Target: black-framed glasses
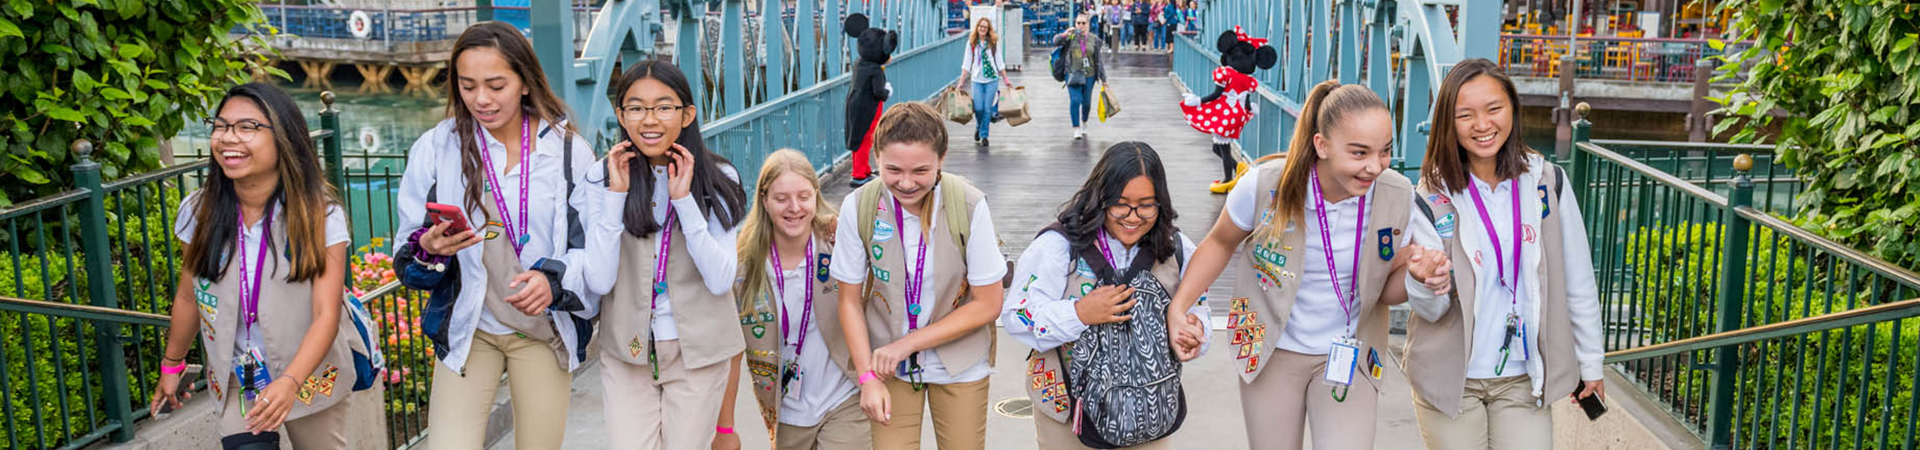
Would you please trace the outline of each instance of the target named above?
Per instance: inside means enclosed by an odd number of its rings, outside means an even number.
[[[649,107],[638,105],[629,105],[621,108],[622,115],[630,120],[638,120],[644,113],[651,112],[653,117],[659,120],[664,121],[673,120],[678,118],[681,111],[691,107],[686,105],[661,105]]]
[[[1114,219],[1124,219],[1129,215],[1133,215],[1145,220],[1152,220],[1157,218],[1159,204],[1155,203],[1145,203],[1137,205],[1130,205],[1123,203],[1116,202],[1111,204],[1105,209],[1108,216]]]
[[[217,139],[224,133],[231,133],[243,143],[250,143],[263,132],[271,129],[271,125],[251,119],[243,119],[237,122],[231,122],[218,118],[207,118],[202,121],[211,129],[210,138]]]

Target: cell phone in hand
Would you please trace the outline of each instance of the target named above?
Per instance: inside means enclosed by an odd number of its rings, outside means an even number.
[[[1602,401],[1599,395],[1591,395],[1584,397],[1580,395],[1586,391],[1587,385],[1585,382],[1578,382],[1577,386],[1573,394],[1577,400],[1580,406],[1590,420],[1596,420],[1607,412],[1607,408]]]
[[[188,392],[199,379],[203,372],[203,366],[195,364],[186,367],[174,392],[178,395]],[[155,414],[169,414],[175,410],[172,402],[162,402],[160,411],[155,412]]]
[[[452,205],[428,202],[427,207],[429,227],[448,221],[451,225],[444,231],[443,235],[450,236],[470,230],[469,222],[461,209]]]

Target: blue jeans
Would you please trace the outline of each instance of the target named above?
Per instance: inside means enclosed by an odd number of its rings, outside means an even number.
[[[997,102],[997,95],[999,88],[999,81],[990,81],[988,82],[973,82],[971,93],[973,100],[973,108],[977,124],[976,138],[987,138],[989,131],[989,127],[998,109]]]
[[[1130,44],[1133,40],[1133,33],[1134,29],[1130,23],[1121,23],[1119,27],[1120,29],[1119,43],[1122,45]]]
[[[1170,26],[1163,24],[1154,24],[1155,42],[1154,49],[1166,49],[1170,41]]]
[[[1088,80],[1086,84],[1077,86],[1069,85],[1067,89],[1070,99],[1070,115],[1072,127],[1080,127],[1085,122],[1092,122],[1091,109],[1094,92],[1094,80]]]

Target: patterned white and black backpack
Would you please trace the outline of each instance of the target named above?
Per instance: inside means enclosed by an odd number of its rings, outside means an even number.
[[[1167,314],[1173,292],[1152,274],[1153,258],[1144,254],[1137,256],[1124,273],[1116,273],[1098,253],[1077,256],[1077,265],[1086,264],[1099,280],[1099,285],[1128,285],[1135,289],[1130,321],[1089,326],[1071,347],[1065,379],[1074,405],[1072,427],[1084,446],[1103,449],[1135,446],[1167,437],[1179,429],[1186,417],[1187,407],[1180,376],[1181,363],[1171,351],[1168,333]],[[1183,264],[1183,253],[1176,242],[1176,268]]]

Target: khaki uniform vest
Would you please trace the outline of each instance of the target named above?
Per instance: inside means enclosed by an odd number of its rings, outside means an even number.
[[[1467,250],[1455,233],[1454,238],[1444,238],[1446,249],[1455,265],[1450,306],[1439,320],[1430,322],[1416,317],[1407,324],[1408,334],[1402,364],[1415,394],[1435,408],[1452,416],[1458,413],[1466,379],[1466,367],[1471,349],[1476,303],[1476,273]],[[1580,379],[1578,362],[1575,358],[1573,329],[1564,279],[1564,260],[1560,258],[1562,237],[1560,216],[1553,213],[1560,197],[1558,179],[1564,172],[1550,163],[1538,187],[1543,202],[1540,237],[1542,262],[1538,278],[1540,298],[1536,356],[1542,359],[1545,375],[1542,400],[1568,397]],[[1422,208],[1429,208],[1436,222],[1463,222],[1470,219],[1462,217],[1446,194],[1431,192],[1424,186],[1418,192]]]
[[[769,430],[777,430],[778,416],[784,395],[779,388],[786,367],[781,358],[786,335],[780,324],[780,316],[784,303],[773,296],[774,278],[783,275],[769,271],[768,290],[753,297],[750,303],[742,293],[739,322],[746,345],[746,368],[751,377],[753,391]],[[831,278],[829,269],[833,241],[830,236],[814,236],[816,255],[808,255],[815,267],[806,276],[814,278],[813,322],[821,332],[822,342],[808,342],[807,345],[825,345],[832,361],[848,379],[854,379],[847,344],[838,317],[838,283]],[[803,312],[790,311],[791,326],[798,326]],[[796,381],[801,384],[811,382],[830,374],[820,374]],[[742,261],[740,264],[767,263]],[[736,292],[742,292],[740,285],[736,285]],[[788,288],[805,288],[802,284]]]
[[[862,294],[867,297],[865,312],[870,346],[878,349],[903,337],[902,325],[906,323],[907,311],[905,291],[909,266],[918,255],[906,247],[894,220],[895,202],[882,200],[876,207],[875,222],[886,222],[885,228],[896,228],[892,233],[875,232],[873,238],[866,242],[869,275]],[[922,293],[922,311],[930,314],[926,323],[931,324],[941,320],[960,306],[971,301],[970,286],[966,279],[967,261],[949,232],[931,229],[936,226],[946,226],[944,217],[938,221],[923,216],[921,228],[928,244],[927,255],[931,266],[937,268],[926,275],[932,282],[932,291]],[[991,323],[952,341],[931,348],[950,373],[959,373],[984,360],[990,364],[996,337]],[[983,192],[961,183],[947,183],[942,189],[965,188],[966,209],[970,211],[986,196]],[[976,237],[973,245],[993,245],[992,237]],[[871,183],[859,189],[886,189],[882,183]],[[880,223],[874,223],[876,229],[883,229]],[[893,370],[888,367],[874,370]]]
[[[1298,278],[1308,265],[1325,265],[1324,260],[1311,260],[1305,256],[1307,227],[1298,220],[1316,220],[1304,215],[1295,220],[1291,213],[1271,210],[1284,165],[1284,158],[1264,163],[1259,170],[1256,229],[1242,245],[1227,325],[1233,334],[1229,351],[1233,353],[1244,382],[1250,383],[1260,374],[1284,331],[1299,288]],[[1373,382],[1368,361],[1373,358],[1387,358],[1389,311],[1376,303],[1391,272],[1397,238],[1402,235],[1410,213],[1411,183],[1397,172],[1389,171],[1379,176],[1368,200],[1367,229],[1357,230],[1367,236],[1357,271],[1359,304],[1354,316],[1354,338],[1361,342],[1354,378]]]
[[[1074,343],[1067,343],[1053,350],[1029,352],[1027,371],[1027,393],[1037,414],[1061,423],[1067,423],[1071,417],[1071,405],[1066,380],[1068,360],[1062,359],[1072,355]],[[1179,257],[1169,257],[1164,261],[1155,263],[1149,271],[1135,276],[1151,276],[1164,286],[1166,292],[1170,294],[1177,291],[1180,275]],[[1066,287],[1066,295],[1072,301],[1077,301],[1081,295],[1100,285],[1098,281],[1076,270],[1069,272]],[[1126,268],[1115,268],[1117,272],[1125,273]],[[1078,268],[1080,258],[1076,256],[1075,261]],[[1148,257],[1144,253],[1135,257]]]
[[[270,254],[261,281],[256,328],[262,337],[268,372],[276,379],[283,376],[313,322],[311,282],[292,283],[287,281],[291,268],[283,213],[272,222]],[[225,275],[219,283],[197,277],[194,292],[201,319],[201,338],[206,357],[209,387],[218,402],[226,402],[226,395],[237,392],[239,380],[234,374],[234,351],[244,315],[239,297],[240,273],[237,254],[228,254]],[[295,379],[301,383],[287,420],[299,419],[333,406],[350,393],[357,374],[352,358],[357,332],[347,314],[343,303],[338,332],[325,356],[310,375]],[[247,244],[247,264],[254,264],[258,246]],[[224,415],[224,408],[215,408],[216,415]]]
[[[671,232],[675,243],[669,250],[666,280],[683,363],[689,370],[727,361],[746,347],[735,319],[738,315],[732,291],[717,296],[708,291],[702,275],[695,265],[679,225],[675,224],[643,239],[622,231],[618,280],[602,300],[598,335],[594,340],[606,353],[626,363],[647,366],[652,317],[652,292],[661,236]],[[706,220],[703,216],[679,220]]]
[[[555,355],[555,364],[564,371],[569,368],[569,359],[565,344],[557,333],[552,314],[544,311],[536,315],[528,315],[506,302],[506,298],[519,290],[510,286],[513,278],[527,271],[511,243],[514,237],[508,236],[503,225],[497,219],[501,217],[494,202],[482,201],[482,210],[497,220],[489,220],[481,230],[483,248],[481,262],[486,271],[485,294],[482,298],[485,309],[500,323],[515,330],[519,335],[546,344]]]

